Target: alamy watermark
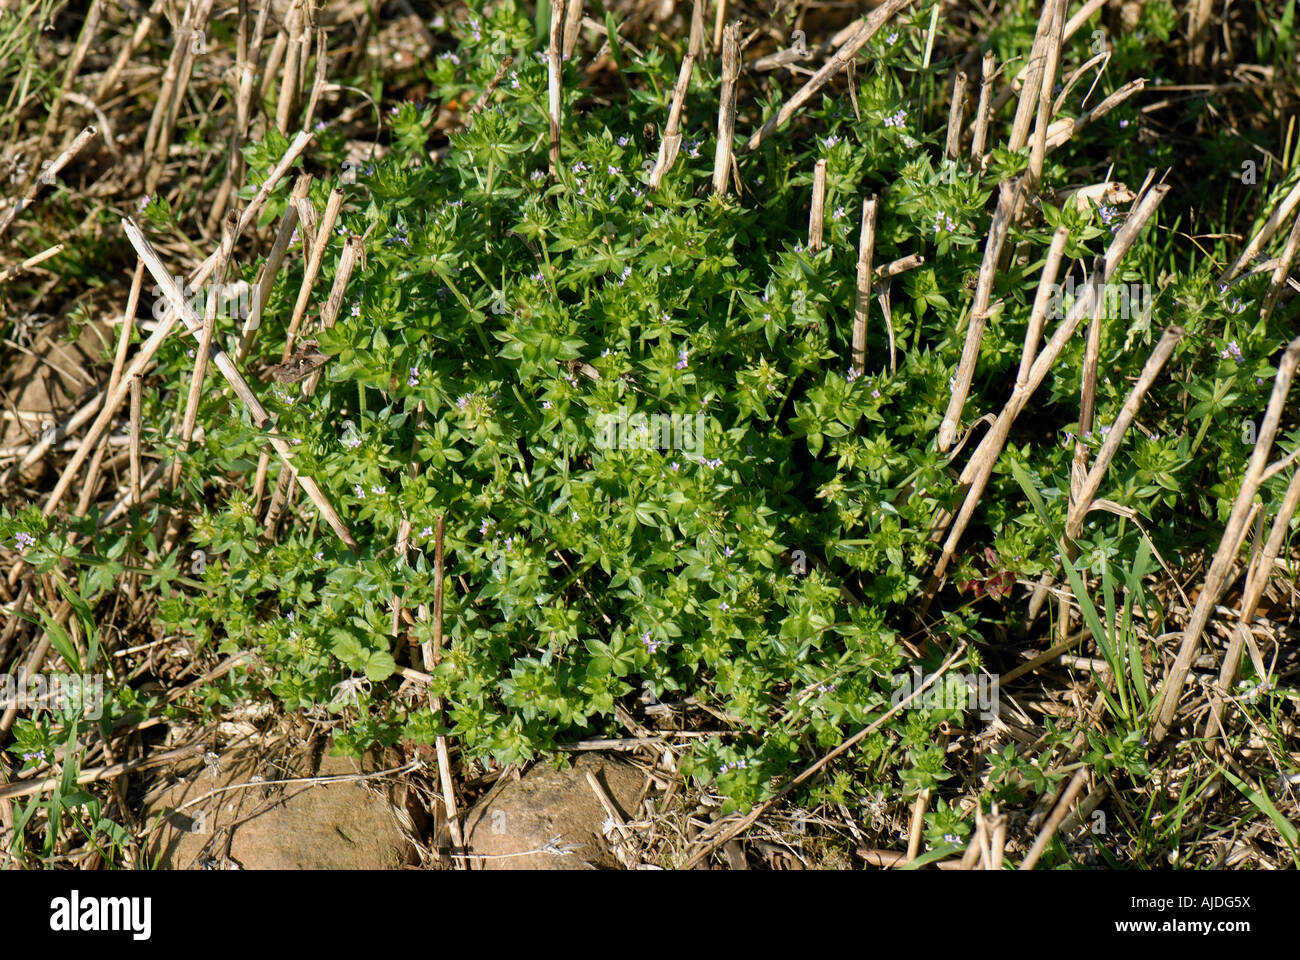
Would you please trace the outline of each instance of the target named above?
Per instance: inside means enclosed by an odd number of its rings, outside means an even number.
[[[196,289],[186,285],[185,277],[175,276],[175,286],[183,291],[188,306],[201,317],[206,316],[206,308],[210,298],[214,298],[216,308],[215,317],[221,319],[247,319],[253,310],[254,287],[245,281],[204,284]],[[153,318],[161,322],[169,308],[171,302],[165,297],[161,286],[155,284],[151,291],[154,297]]]
[[[1103,308],[1100,315],[1102,319],[1141,320],[1149,316],[1152,306],[1151,288],[1146,284],[1106,282],[1102,286]],[[1076,286],[1074,276],[1069,276],[1064,284],[1054,284],[1048,306],[1048,318],[1053,319],[1063,319],[1072,303],[1080,297],[1085,296],[1089,284],[1081,283]]]
[[[908,709],[947,710],[978,710],[982,720],[987,722],[999,716],[999,681],[998,676],[951,673],[937,679],[908,704]],[[894,689],[890,703],[892,708],[923,687],[929,678],[918,668],[914,668],[911,674],[894,674],[893,679]]]
[[[608,449],[645,449],[678,450],[696,458],[703,457],[706,417],[704,413],[688,414],[660,414],[628,413],[626,406],[620,406],[617,413],[603,413],[598,416],[596,442],[598,446]]]
[[[91,720],[99,719],[103,714],[104,684],[102,675],[27,674],[24,668],[19,667],[17,673],[0,676],[0,712],[11,708],[36,713],[43,709],[64,714],[72,713]]]

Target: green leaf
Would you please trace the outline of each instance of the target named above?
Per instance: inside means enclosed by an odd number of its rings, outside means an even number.
[[[1220,766],[1219,771],[1258,809],[1267,815],[1291,849],[1294,863],[1300,869],[1300,839],[1296,826],[1281,814],[1267,795],[1251,787],[1228,770]]]
[[[374,651],[369,654],[365,669],[365,675],[373,682],[380,682],[387,679],[397,671],[397,666],[391,653],[387,651]]]
[[[933,862],[943,859],[955,853],[962,852],[963,848],[959,845],[949,843],[941,845],[935,849],[919,855],[900,869],[914,870]]]
[[[47,635],[51,644],[73,671],[77,673],[82,673],[81,662],[75,646],[67,633],[60,624],[43,609],[37,609]]]

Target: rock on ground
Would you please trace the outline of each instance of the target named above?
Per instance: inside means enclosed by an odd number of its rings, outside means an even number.
[[[602,836],[607,814],[585,777],[588,772],[594,773],[626,821],[636,819],[635,804],[646,776],[630,764],[611,758],[583,753],[569,768],[557,771],[544,764],[536,765],[518,781],[509,781],[492,791],[470,810],[464,822],[467,852],[496,858],[470,860],[471,869],[502,870],[571,870],[616,869],[621,866],[611,851],[612,842]],[[558,836],[555,846],[582,845],[564,856],[538,852]]]
[[[267,780],[302,778],[307,771],[258,761],[248,756],[222,756],[217,773],[201,764],[157,796],[146,800],[146,824],[152,829],[147,862],[168,869],[236,868],[241,869],[397,869],[405,862],[409,845],[397,827],[390,804],[362,781],[335,781],[322,784],[265,785],[251,780],[256,774]],[[316,776],[353,776],[357,772],[352,761],[344,757],[324,757]],[[179,808],[219,788],[232,786],[196,803]]]

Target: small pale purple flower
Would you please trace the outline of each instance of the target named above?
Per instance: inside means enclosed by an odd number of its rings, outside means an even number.
[[[365,499],[365,493],[363,489],[360,484],[354,484],[354,493],[357,498],[361,499]]]
[[[35,544],[35,537],[26,531],[21,531],[16,534],[14,539],[20,549],[25,549]]]
[[[1238,362],[1242,361],[1243,354],[1235,340],[1230,342],[1227,346],[1221,353],[1222,359],[1233,359]]]
[[[414,387],[418,386],[420,381],[419,378],[420,376],[418,368],[414,368],[409,371],[407,383],[408,387]]]
[[[683,370],[688,366],[688,350],[684,348],[679,351],[677,363],[675,365],[676,369]]]

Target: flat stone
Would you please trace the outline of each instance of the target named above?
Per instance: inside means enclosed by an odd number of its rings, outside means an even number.
[[[265,786],[251,778],[260,773],[264,781],[303,777],[306,771],[286,772],[248,756],[224,756],[216,773],[201,765],[146,804],[146,824],[152,829],[147,861],[164,869],[234,868],[251,870],[266,869],[398,869],[404,862],[409,845],[397,827],[391,806],[362,781],[337,781],[321,784],[289,784]],[[321,762],[317,777],[356,775],[354,762],[345,757],[326,757]],[[224,787],[233,787],[208,796],[204,795]]]
[[[466,852],[493,858],[470,860],[471,869],[500,870],[572,870],[619,869],[621,865],[611,851],[612,842],[601,837],[607,814],[585,777],[591,771],[612,798],[624,820],[636,819],[635,803],[646,778],[636,767],[612,757],[581,753],[570,767],[558,771],[546,764],[536,765],[518,781],[511,781],[488,793],[465,817]],[[549,845],[555,848],[579,845],[566,855],[538,852]]]

